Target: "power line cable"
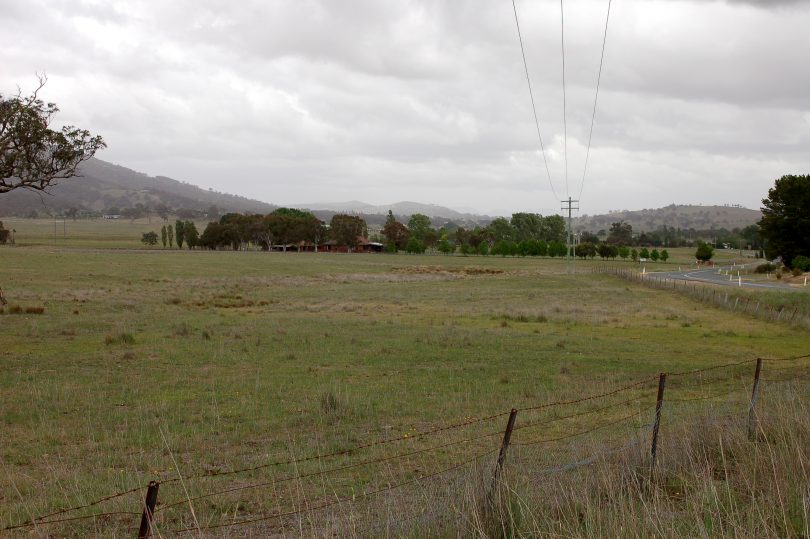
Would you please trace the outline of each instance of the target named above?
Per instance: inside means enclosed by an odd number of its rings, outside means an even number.
[[[540,123],[537,112],[528,68],[525,53],[515,0],[512,0],[514,14],[524,67],[534,118],[538,137],[549,184],[553,194],[556,199],[560,199],[556,192],[551,178],[543,142],[540,127]]]
[[[564,139],[565,176],[566,192],[566,197],[569,196],[568,170],[567,137],[567,125],[566,102],[565,66],[565,51],[564,28],[564,19],[563,0],[560,0],[561,24],[561,42],[562,64],[562,78],[563,100]]]
[[[605,51],[610,12],[612,0],[609,0],[605,25],[601,55],[598,75],[595,93],[589,136],[583,173],[578,199],[581,200],[583,190],[586,176],[594,125],[602,71]]]

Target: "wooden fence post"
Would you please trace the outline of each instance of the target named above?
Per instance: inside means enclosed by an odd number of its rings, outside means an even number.
[[[661,411],[663,403],[666,378],[666,373],[660,373],[659,380],[654,422],[651,446],[650,481],[652,482],[654,478],[654,474],[657,456],[657,448],[658,436],[660,425]]]
[[[144,506],[138,534],[138,539],[148,539],[151,534],[153,516],[158,497],[159,483],[155,481],[150,481],[144,502]]]
[[[758,388],[760,379],[762,364],[762,359],[758,357],[757,361],[751,399],[749,407],[748,426],[748,434],[749,440],[755,440],[758,421],[757,422],[756,409],[755,410],[758,393]]]
[[[517,409],[512,408],[504,434],[497,462],[496,468],[494,473],[491,492],[494,492],[503,466],[507,450],[509,446],[517,414]]]

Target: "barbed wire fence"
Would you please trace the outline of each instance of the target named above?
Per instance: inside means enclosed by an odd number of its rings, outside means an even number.
[[[611,266],[598,266],[592,269],[593,273],[617,276],[623,279],[657,289],[677,291],[703,303],[711,304],[730,311],[744,313],[764,320],[787,323],[803,327],[810,328],[810,313],[806,312],[798,307],[792,307],[784,305],[770,305],[753,296],[739,293],[742,289],[721,285],[725,290],[720,289],[716,284],[695,280],[675,279],[654,273],[644,273],[628,268],[619,268]],[[730,282],[737,283],[733,278]]]
[[[45,528],[54,524],[92,520],[97,526],[126,518],[133,524],[139,538],[196,533],[261,524],[283,526],[290,519],[389,495],[410,486],[425,487],[428,483],[475,465],[490,470],[489,493],[497,489],[501,470],[508,464],[511,445],[519,452],[537,448],[551,463],[532,472],[537,475],[562,473],[591,464],[611,454],[644,444],[644,432],[648,434],[649,482],[655,482],[658,438],[667,402],[696,405],[725,398],[736,392],[747,391],[747,432],[749,440],[755,441],[760,420],[757,404],[763,382],[776,383],[808,379],[808,354],[783,358],[757,358],[677,372],[666,372],[593,395],[526,406],[423,430],[416,433],[370,441],[339,450],[216,472],[182,475],[123,490],[86,503],[53,511],[4,527],[3,531]],[[290,500],[287,508],[281,505],[282,497],[276,489],[286,484],[297,490],[307,481],[319,480],[326,486],[344,474],[402,462],[404,471],[382,482],[367,481],[362,491],[354,492],[355,477],[341,486],[333,486],[316,500]],[[239,500],[229,521],[199,520],[195,504],[269,489],[277,501],[273,510],[253,512],[247,518],[238,518]],[[561,442],[579,439],[606,429],[623,432],[617,444],[567,461],[549,448]],[[214,482],[263,470],[288,469],[293,471],[260,481],[244,480],[193,494],[187,491],[186,484],[203,481]],[[98,507],[127,496],[136,497],[131,510],[97,511]],[[407,448],[380,455],[366,454],[390,446],[428,442],[439,435],[452,437],[420,447]],[[433,455],[435,467],[424,461],[413,464],[413,457]],[[167,489],[178,497],[159,504],[159,494],[164,495]],[[301,465],[317,464],[317,469],[303,472]],[[466,433],[470,427],[483,428],[483,432]],[[505,421],[505,428],[495,427],[495,421]],[[183,511],[186,516],[162,517]],[[516,462],[529,458],[519,453]],[[488,459],[496,453],[498,458],[492,463]],[[535,467],[539,459],[532,455]]]

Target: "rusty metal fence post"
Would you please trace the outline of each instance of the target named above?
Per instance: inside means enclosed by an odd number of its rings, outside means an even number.
[[[754,380],[751,399],[749,407],[748,424],[748,434],[749,440],[754,440],[756,436],[756,432],[758,424],[758,420],[756,412],[756,404],[758,396],[758,389],[762,366],[762,358],[757,358]]]
[[[650,481],[653,481],[657,457],[657,446],[661,415],[661,411],[663,403],[666,378],[666,373],[660,373],[659,380],[653,429],[651,445],[650,479]]]
[[[158,497],[159,483],[155,481],[150,481],[144,502],[144,506],[138,534],[138,539],[148,539],[151,534],[153,516]]]

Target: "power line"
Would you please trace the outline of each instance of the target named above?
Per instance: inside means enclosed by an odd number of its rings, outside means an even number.
[[[549,184],[555,198],[559,200],[551,178],[545,151],[541,133],[540,126],[531,84],[530,77],[525,54],[524,46],[520,29],[518,15],[516,8],[515,0],[512,0],[513,8],[523,61],[530,98],[538,137]]]
[[[563,100],[564,139],[565,172],[566,196],[569,197],[568,170],[567,137],[567,126],[566,103],[565,65],[565,52],[564,29],[564,19],[563,0],[560,0],[561,24],[561,41],[562,63],[562,78]]]
[[[609,21],[610,11],[612,0],[608,0],[608,6],[604,32],[602,48],[594,101],[588,142],[584,167],[579,196],[577,197],[581,200],[582,193],[584,188],[584,184],[586,176],[592,137],[593,131],[598,97],[605,51],[607,33]]]

